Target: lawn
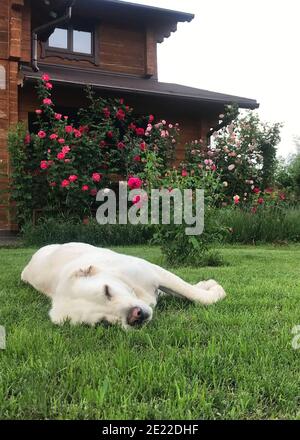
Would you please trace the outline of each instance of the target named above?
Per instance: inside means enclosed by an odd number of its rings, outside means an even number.
[[[21,419],[25,418],[92,419],[233,419],[300,418],[300,351],[292,348],[292,328],[300,322],[300,273],[299,269],[300,247],[259,247],[234,246],[222,248],[222,253],[228,265],[216,268],[186,268],[173,271],[194,284],[202,279],[214,278],[224,285],[228,295],[225,301],[208,308],[198,306],[173,298],[162,298],[151,323],[144,328],[126,333],[120,328],[99,326],[93,329],[86,326],[72,327],[67,324],[62,327],[54,327],[48,318],[49,300],[20,282],[20,271],[33,253],[33,249],[1,249],[0,300],[0,324],[7,328],[7,350],[0,350],[0,419]],[[159,249],[150,247],[120,248],[122,252],[143,257],[155,263],[162,264]]]

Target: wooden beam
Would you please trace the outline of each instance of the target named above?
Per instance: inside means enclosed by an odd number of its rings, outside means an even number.
[[[147,29],[146,32],[145,56],[145,77],[148,78],[153,78],[151,77],[157,78],[157,45],[155,32],[151,29]]]

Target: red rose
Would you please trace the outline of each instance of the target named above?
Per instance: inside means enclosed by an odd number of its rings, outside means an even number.
[[[68,187],[70,184],[69,180],[65,179],[61,182],[61,186],[64,187]]]
[[[38,137],[41,139],[45,138],[46,136],[46,132],[42,130],[41,129],[38,133]]]
[[[137,162],[140,162],[141,161],[141,157],[139,155],[135,155],[137,156],[134,156],[133,160]]]
[[[284,193],[280,193],[279,196],[280,200],[284,201],[286,199],[286,195]]]
[[[133,123],[131,123],[128,127],[129,129],[134,131],[135,129],[136,131],[136,125]]]
[[[52,105],[52,100],[50,98],[46,98],[44,99],[43,100],[43,104],[46,105]]]
[[[103,140],[99,142],[101,143],[100,144],[99,143],[100,147],[102,147],[102,148],[106,146],[106,142]]]
[[[96,190],[98,189],[93,189],[90,191],[90,195],[92,196],[96,196],[98,191]]]
[[[145,151],[146,149],[146,143],[145,142],[141,142],[140,147],[141,151]]]
[[[136,204],[140,202],[141,198],[139,195],[136,195],[133,199],[133,204]]]
[[[126,115],[124,111],[121,109],[119,109],[116,114],[116,118],[119,120],[124,120]]]
[[[26,145],[30,144],[31,140],[31,136],[28,132],[25,136],[24,140],[24,144]]]
[[[136,135],[139,136],[144,136],[145,132],[144,128],[136,128]]]
[[[57,155],[57,159],[62,160],[65,158],[65,153],[61,151],[61,153],[60,151]]]
[[[128,185],[130,189],[137,189],[141,188],[142,184],[142,180],[140,178],[136,177],[130,177],[128,181]]]
[[[263,198],[259,198],[258,200],[258,204],[260,204],[260,205],[264,203],[264,199]]]
[[[73,132],[73,127],[71,125],[67,125],[66,127],[65,125],[65,132],[69,134]]]
[[[73,131],[75,138],[79,138],[83,135],[82,134],[79,130],[75,129]]]
[[[103,108],[103,110],[102,110],[106,119],[108,119],[110,116],[110,110],[106,107],[107,108]]]
[[[102,178],[102,175],[99,173],[93,173],[92,176],[92,180],[95,182],[100,182]]]
[[[108,131],[107,133],[107,137],[111,139],[112,137],[113,139],[113,132],[112,131]]]
[[[256,187],[253,189],[254,194],[255,193],[256,194],[260,193],[260,189]]]
[[[122,142],[119,142],[117,145],[118,149],[123,149],[127,146]]]
[[[149,123],[151,124],[154,120],[155,119],[153,115],[150,115],[149,118]]]

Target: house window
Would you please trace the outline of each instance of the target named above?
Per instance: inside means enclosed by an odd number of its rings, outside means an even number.
[[[81,26],[70,26],[67,28],[56,28],[49,38],[47,43],[42,44],[42,50],[41,57],[45,58],[49,56],[53,56],[66,59],[79,60],[87,60],[97,64],[97,54],[95,49],[96,45],[96,31],[92,27],[84,28]]]
[[[68,50],[68,30],[66,29],[56,28],[52,34],[49,38],[48,44],[50,48],[63,49]]]

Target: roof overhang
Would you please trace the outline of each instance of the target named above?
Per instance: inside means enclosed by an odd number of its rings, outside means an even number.
[[[194,16],[193,14],[161,8],[126,2],[118,0],[76,0],[73,9],[73,15],[85,19],[94,19],[116,23],[124,24],[125,22],[131,25],[156,28],[157,42],[161,42],[177,29],[178,22],[189,22],[193,20]],[[70,3],[70,0],[48,0],[46,3],[39,0],[32,0],[35,10],[40,10],[43,12],[40,16],[41,23],[49,21],[50,14],[53,12],[60,16]]]
[[[236,103],[240,108],[251,109],[257,109],[259,105],[256,100],[225,94],[184,86],[179,84],[165,83],[152,79],[148,79],[131,75],[115,74],[100,72],[95,69],[81,69],[70,67],[40,64],[41,72],[34,72],[29,66],[22,66],[22,72],[24,81],[35,81],[40,78],[43,72],[48,73],[54,83],[64,85],[70,87],[84,87],[89,85],[97,89],[109,91],[139,95],[156,96],[161,98],[181,100],[187,102],[192,102],[204,105],[206,104],[220,106]]]

